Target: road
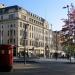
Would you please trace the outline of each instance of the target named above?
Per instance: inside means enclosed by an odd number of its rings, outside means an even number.
[[[25,68],[23,67],[23,68],[20,68],[18,69],[18,68],[15,68],[12,72],[4,72],[3,74],[1,71],[0,75],[75,75],[75,64],[70,64],[71,63],[49,62],[49,61],[48,62],[34,63],[34,64],[31,64],[28,66],[28,68]],[[27,66],[26,67],[27,67]]]

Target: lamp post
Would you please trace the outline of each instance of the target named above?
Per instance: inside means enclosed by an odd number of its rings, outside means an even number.
[[[70,8],[68,4],[67,6],[62,8],[67,9],[68,15],[68,32],[69,30],[68,35],[68,48],[69,50],[70,42]],[[71,61],[71,49],[70,51],[70,63]]]

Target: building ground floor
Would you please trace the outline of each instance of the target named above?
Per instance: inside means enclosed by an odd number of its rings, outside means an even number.
[[[38,57],[51,58],[53,57],[55,52],[56,52],[56,50],[52,49],[46,49],[43,47],[39,47],[27,46],[26,47],[22,46],[19,46],[15,48],[14,52],[16,56],[23,56],[25,54],[29,57]],[[63,51],[57,51],[58,54],[64,53],[63,52]]]
[[[50,49],[46,49],[43,47],[33,47],[29,46],[23,47],[24,46],[21,47],[20,45],[18,48],[17,46],[15,50],[14,51],[15,55],[17,56],[19,53],[21,57],[22,56],[23,56],[24,51],[29,57],[50,57]]]

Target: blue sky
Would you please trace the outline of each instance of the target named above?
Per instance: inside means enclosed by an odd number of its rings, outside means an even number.
[[[75,0],[0,0],[0,3],[2,3],[6,5],[7,6],[18,5],[24,8],[25,9],[26,9],[44,18],[50,23],[48,24],[52,24],[52,29],[55,30],[61,30],[63,24],[64,24],[61,19],[63,18],[66,19],[67,17],[66,13],[67,15],[67,9],[62,9],[62,7],[68,5],[66,4],[70,5],[72,2],[74,6],[75,4]]]

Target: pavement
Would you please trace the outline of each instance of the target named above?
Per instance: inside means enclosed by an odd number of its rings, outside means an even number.
[[[38,63],[45,62],[50,62],[54,63],[52,62],[63,63],[75,63],[75,59],[71,59],[71,61],[68,59],[59,59],[61,58],[56,59],[52,58],[53,59],[45,58],[40,58],[38,59],[30,59],[27,61],[32,62]]]
[[[66,63],[66,64],[75,64],[75,59],[72,59],[70,63],[70,60],[67,59],[57,59],[57,60],[55,59],[40,58],[40,59],[31,59],[24,64],[24,61],[22,60],[21,61],[19,60],[19,62],[17,62],[16,63],[14,62],[14,64],[13,64],[13,69],[15,70],[15,69],[32,69],[32,68],[40,68],[40,66],[35,64],[40,64],[40,63],[55,63],[55,64],[58,63],[58,64],[61,63],[62,64],[62,63]],[[16,60],[16,61],[18,61]],[[22,62],[21,62],[22,61]]]
[[[18,63],[14,64],[13,64],[15,68],[12,72],[0,72],[0,75],[75,75],[75,64],[66,64],[52,63],[47,62],[45,63],[40,63],[36,64],[38,63],[32,64],[25,64],[27,65],[21,64],[16,64]],[[23,69],[21,68],[24,67]],[[32,66],[33,66],[33,67],[32,68]],[[39,67],[38,68],[38,66],[39,66]],[[25,67],[26,67],[26,68],[25,69]],[[28,67],[28,68],[27,69],[27,67]],[[36,68],[35,69],[35,67],[36,67]]]
[[[34,64],[30,64],[26,63],[27,64],[19,63],[14,63],[13,66],[14,71],[16,69],[29,69],[34,68],[38,68],[41,67]]]
[[[70,62],[70,60],[68,59],[64,59],[60,58],[56,59],[52,58],[53,59],[45,58],[42,58],[38,59],[33,59],[34,61],[39,62],[62,62],[60,63],[65,62]],[[71,62],[75,63],[75,59],[71,59]]]
[[[65,63],[69,63],[70,61],[69,59],[64,59],[60,58],[56,59],[52,58],[53,59],[47,58],[31,58],[25,59],[25,60],[24,62],[24,58],[17,58],[19,59],[14,59],[14,62],[17,63],[25,63],[23,62],[31,63],[35,63],[48,62],[52,62]],[[71,63],[75,63],[75,59],[71,59],[71,62]]]
[[[19,62],[18,64],[18,62],[13,64],[13,71],[9,72],[0,72],[0,75],[75,75],[75,63],[73,64],[68,64],[69,62],[69,60],[65,59],[56,59],[58,60],[54,59],[49,59],[42,58],[34,60],[38,62],[39,63],[28,63],[24,64],[24,62]],[[75,62],[74,58],[72,61]]]

